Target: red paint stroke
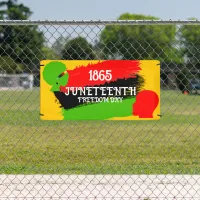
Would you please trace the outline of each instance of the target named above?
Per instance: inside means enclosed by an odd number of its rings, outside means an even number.
[[[157,94],[153,91],[149,90],[144,90],[140,92],[136,95],[136,101],[133,105],[133,113],[131,113],[135,116],[139,116],[139,118],[153,118],[153,113],[157,106],[158,106],[159,98]]]
[[[121,60],[107,60],[109,61],[105,61],[94,64],[89,64],[86,66],[82,66],[74,68],[76,69],[71,70],[67,70],[69,77],[68,84],[65,86],[60,88],[62,92],[65,92],[65,87],[77,87],[92,86],[97,85],[104,84],[107,82],[115,81],[118,79],[126,79],[132,77],[134,78],[141,68],[138,66],[140,65],[139,61]],[[112,77],[111,81],[105,81],[107,80],[101,81],[102,80],[94,81],[90,81],[90,76],[89,71],[92,70],[98,70],[96,71],[105,70],[112,70]]]

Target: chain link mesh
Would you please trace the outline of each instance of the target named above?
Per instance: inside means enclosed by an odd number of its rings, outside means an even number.
[[[200,194],[200,133],[200,80],[200,27],[198,21],[0,21],[0,149],[0,199],[143,199],[200,199]],[[151,59],[161,61],[161,110],[162,118],[158,121],[53,121],[41,121],[39,114],[40,105],[39,62],[44,59],[51,60],[56,59],[77,60],[138,59],[142,60]]]

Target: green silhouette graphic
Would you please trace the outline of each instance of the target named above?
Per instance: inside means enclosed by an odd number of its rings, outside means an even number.
[[[57,61],[53,62],[55,61],[48,63],[45,67],[43,71],[43,77],[46,82],[50,85],[52,86],[51,91],[53,92],[60,91],[60,86],[64,86],[67,85],[69,77],[68,73],[64,74],[67,68],[66,65],[60,62]]]

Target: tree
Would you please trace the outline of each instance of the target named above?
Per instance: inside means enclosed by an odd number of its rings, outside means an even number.
[[[95,55],[93,50],[93,46],[90,44],[88,42],[85,38],[81,37],[78,37],[70,40],[66,43],[62,52],[62,58],[68,60],[90,60],[95,59]]]
[[[25,6],[22,4],[17,4],[17,0],[6,0],[8,1],[4,1],[0,2],[0,7],[7,7],[7,9],[3,10],[0,11],[0,13],[1,19],[5,19],[9,20],[13,19],[14,20],[24,20],[28,19],[31,15],[32,13],[29,8]]]
[[[101,48],[104,54],[105,58],[110,58],[133,59],[158,59],[162,61],[169,62],[182,62],[182,58],[178,50],[175,46],[177,42],[175,35],[176,35],[176,26],[174,25],[125,25],[121,26],[116,24],[115,26],[106,26],[100,35],[100,42]],[[121,15],[118,19],[121,20],[158,20],[158,18],[152,16],[148,16],[133,14],[126,13]]]
[[[8,56],[3,56],[5,57],[0,57],[0,73],[4,73],[3,74],[5,73],[10,74],[17,73],[21,73],[23,69],[23,65],[15,62],[12,58]]]
[[[188,68],[184,67],[183,68],[177,75],[176,78],[177,85],[179,89],[183,94],[184,92],[185,91],[189,92],[189,73],[190,75]]]
[[[42,58],[41,49],[45,40],[44,39],[43,34],[37,30],[37,26],[32,26],[28,25],[18,26],[9,25],[7,26],[0,26],[0,56],[9,56],[15,61],[24,65],[26,71],[31,70],[39,66],[39,60]],[[0,2],[0,7],[7,9],[0,11],[0,18],[5,20],[25,20],[29,18],[32,13],[29,8],[21,4],[17,4],[17,0],[10,0],[6,1]]]
[[[191,64],[195,65],[199,63],[200,63],[200,26],[198,25],[182,25],[180,29],[181,39],[181,43],[183,47],[182,50],[186,58],[187,63],[191,63]],[[191,18],[190,20],[195,20],[195,18]]]
[[[53,43],[52,48],[54,52],[59,56],[57,57],[61,57],[62,50],[63,50],[66,43],[67,42],[69,41],[69,37],[66,37],[65,39],[65,37],[61,35],[61,36],[57,38],[55,42]]]
[[[60,55],[55,53],[55,51],[51,48],[47,46],[43,46],[41,52],[42,50],[42,58],[40,59],[45,60],[45,59],[52,60],[57,60],[61,59],[61,56]]]

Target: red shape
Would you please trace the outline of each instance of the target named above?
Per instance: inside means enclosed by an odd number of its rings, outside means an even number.
[[[66,91],[65,87],[78,87],[91,86],[91,87],[95,85],[105,84],[107,82],[115,81],[118,79],[126,79],[131,77],[135,77],[137,73],[141,70],[139,61],[131,60],[107,60],[109,61],[105,61],[99,62],[95,64],[89,64],[86,66],[82,66],[78,67],[78,65],[76,68],[72,70],[67,70],[68,74],[69,74],[69,78],[68,82],[66,86],[60,88],[62,92]],[[99,80],[95,81],[90,81],[90,76],[89,71],[91,70],[98,70],[96,71],[105,70],[112,70],[112,80],[108,81],[104,80],[103,81]]]
[[[139,118],[153,118],[153,113],[156,108],[158,105],[159,99],[158,95],[154,92],[150,90],[144,90],[140,92],[136,95],[136,101],[133,105],[133,113],[131,113],[135,116],[139,116]]]

